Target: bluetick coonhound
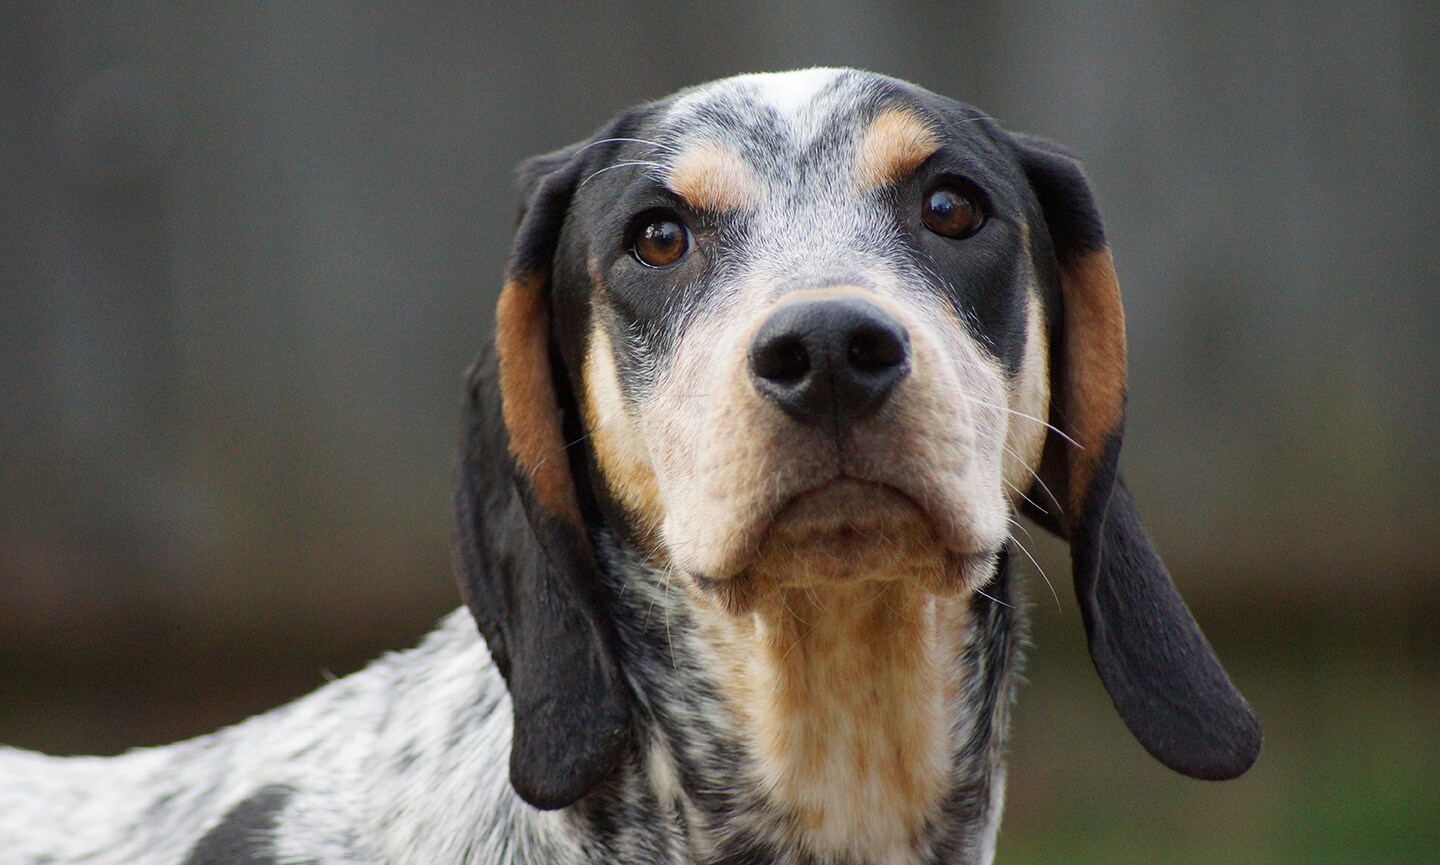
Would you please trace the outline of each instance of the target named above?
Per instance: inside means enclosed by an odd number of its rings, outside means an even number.
[[[1095,202],[1075,158],[1051,143],[1007,132],[977,110],[888,78],[854,71],[813,70],[721,80],[621,114],[588,141],[527,162],[521,170],[523,210],[496,316],[497,338],[473,370],[455,502],[455,556],[466,605],[423,642],[290,705],[205,738],[101,760],[0,751],[0,863],[443,865],[447,863],[979,863],[992,861],[1004,785],[1003,747],[1023,625],[1010,566],[1014,514],[1023,511],[1070,543],[1075,588],[1094,664],[1129,730],[1163,764],[1198,779],[1241,775],[1260,751],[1260,727],[1188,612],[1147,537],[1118,469],[1127,380],[1121,299]]]

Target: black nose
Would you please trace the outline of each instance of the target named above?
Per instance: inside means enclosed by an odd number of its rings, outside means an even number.
[[[909,334],[892,316],[873,304],[857,298],[803,301],[781,307],[759,330],[748,353],[750,374],[757,389],[797,420],[812,425],[832,425],[838,433],[875,411],[910,370]]]

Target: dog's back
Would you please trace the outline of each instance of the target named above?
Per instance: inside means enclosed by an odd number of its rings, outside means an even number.
[[[504,821],[518,803],[506,780],[505,754],[511,733],[504,688],[468,615],[457,611],[416,649],[391,654],[290,704],[209,735],[163,747],[139,749],[114,757],[56,757],[0,746],[0,865],[82,862],[93,865],[313,862],[395,862],[447,834],[457,840]],[[435,827],[431,840],[416,839],[408,821],[393,817],[406,811],[407,800],[455,776],[454,815],[465,826]]]

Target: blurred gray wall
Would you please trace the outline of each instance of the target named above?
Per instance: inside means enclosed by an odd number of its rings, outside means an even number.
[[[1437,7],[1432,4],[970,4],[852,0],[820,8],[796,3],[609,3],[583,11],[562,3],[3,3],[0,14],[0,641],[99,633],[148,611],[224,608],[243,618],[297,609],[441,609],[455,601],[448,577],[446,504],[462,368],[487,331],[513,215],[512,167],[524,157],[582,137],[620,107],[730,73],[831,63],[872,68],[982,106],[1009,127],[1057,138],[1084,155],[1108,221],[1127,303],[1133,360],[1126,465],[1152,529],[1190,596],[1269,597],[1315,592],[1429,592],[1440,557],[1440,345]]]

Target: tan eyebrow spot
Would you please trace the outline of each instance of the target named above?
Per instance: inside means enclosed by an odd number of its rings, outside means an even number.
[[[729,211],[755,208],[762,196],[762,186],[753,169],[735,150],[716,143],[704,143],[692,146],[683,151],[670,166],[667,179],[669,188],[682,198],[693,208],[710,211]]]
[[[869,190],[897,182],[925,162],[939,146],[939,138],[925,120],[911,112],[899,109],[887,109],[876,116],[865,133],[858,147],[855,164],[856,177],[863,190]]]

